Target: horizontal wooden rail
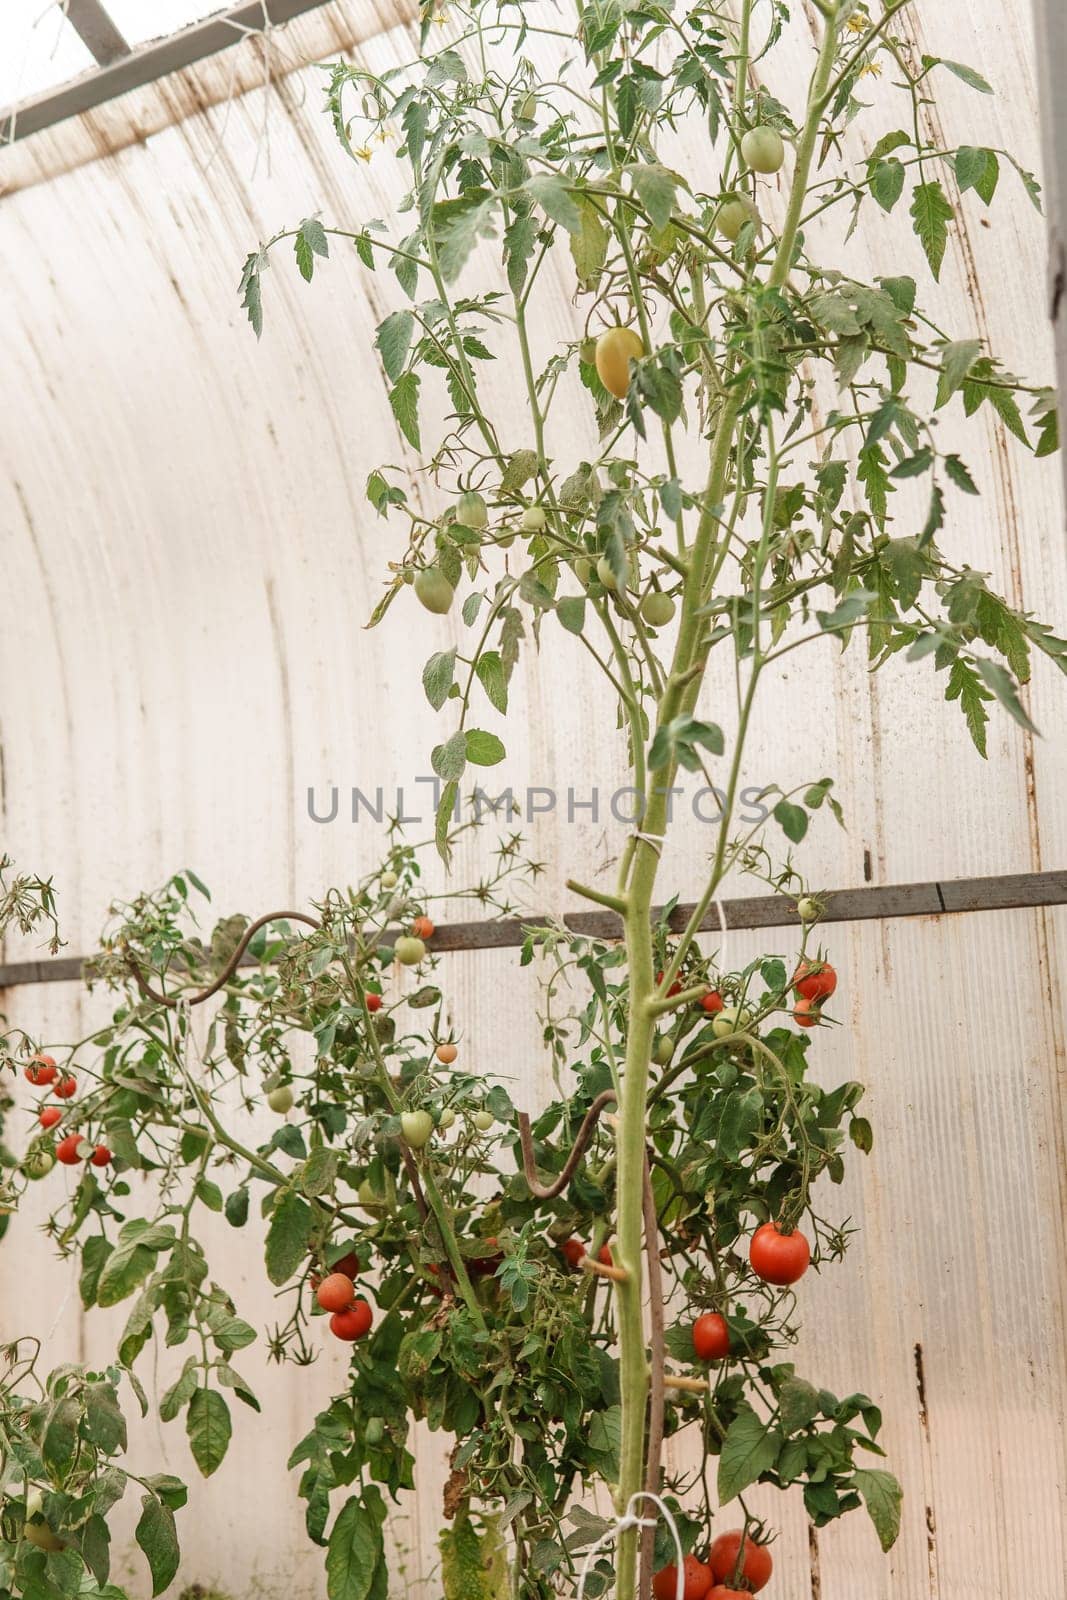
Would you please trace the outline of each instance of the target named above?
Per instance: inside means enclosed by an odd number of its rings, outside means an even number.
[[[818,896],[825,908],[822,922],[833,923],[1067,905],[1067,870],[1031,873],[830,891]],[[549,919],[535,916],[450,924],[436,928],[429,947],[436,953],[521,946],[528,929],[546,925]],[[723,900],[722,906],[726,928],[734,930],[797,926],[798,920],[792,901],[781,895]],[[43,983],[79,981],[85,957],[59,957],[51,959],[0,964],[0,989]],[[612,912],[574,912],[561,919],[572,932],[608,940],[622,938],[621,920]],[[679,903],[667,923],[673,932],[683,930],[694,906]],[[701,923],[701,932],[719,932],[719,917],[713,908]],[[383,934],[382,947],[390,947],[398,934]],[[254,958],[246,958],[245,965],[256,965]]]

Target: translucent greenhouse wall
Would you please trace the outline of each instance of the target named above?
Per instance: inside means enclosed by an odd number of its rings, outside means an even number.
[[[321,109],[321,73],[292,65],[354,46],[378,69],[409,54],[414,35],[387,5],[336,4],[279,35],[269,95],[254,47],[241,56],[227,113],[232,63],[224,57],[0,152],[0,341],[8,363],[0,474],[6,615],[0,632],[3,844],[22,866],[54,875],[70,951],[89,949],[109,904],[189,864],[211,885],[217,913],[301,903],[372,865],[381,831],[346,819],[347,791],[404,788],[413,812],[439,725],[419,685],[425,655],[451,642],[453,625],[398,603],[379,630],[363,630],[397,547],[363,497],[368,470],[383,461],[414,463],[396,439],[371,342],[393,288],[341,249],[306,287],[290,265],[267,274],[267,329],[257,345],[234,294],[242,260],[261,238],[314,212],[347,224],[390,214],[400,193],[387,150],[356,168],[339,151]],[[991,1592],[1064,1600],[1067,1562],[1063,1060],[1067,909],[833,927],[826,938],[842,976],[840,1028],[820,1043],[821,1073],[868,1083],[876,1150],[832,1199],[860,1230],[843,1268],[803,1287],[804,1334],[830,1381],[864,1389],[885,1409],[885,1448],[906,1489],[904,1533],[888,1560],[860,1517],[810,1537],[800,1506],[785,1498],[776,1593],[789,1600],[963,1600]],[[751,742],[746,784],[836,776],[849,827],[821,823],[804,846],[808,876],[826,888],[1034,870],[1067,860],[1067,746],[1063,681],[1039,659],[1028,697],[1039,739],[996,717],[983,764],[930,672],[867,674],[862,657],[827,645],[771,690]],[[294,1478],[279,1467],[316,1406],[342,1381],[346,1352],[335,1347],[309,1369],[268,1365],[261,1342],[244,1359],[265,1415],[242,1415],[234,1449],[210,1485],[199,1481],[178,1428],[138,1427],[131,1459],[189,1477],[181,1583],[218,1584],[235,1597],[322,1594],[322,1553],[306,1543]],[[528,827],[531,854],[548,863],[532,908],[565,910],[564,877],[589,875],[624,836],[605,799],[624,781],[609,703],[588,681],[577,642],[553,625],[516,672],[510,785],[554,788],[559,804]],[[944,544],[1061,632],[1067,619],[1067,565],[1058,462],[1029,457],[986,407],[976,436],[950,408],[941,421],[942,448],[962,448],[983,490],[953,517]],[[937,310],[954,335],[987,338],[1010,368],[1051,383],[1043,224],[1020,189],[986,216],[973,207],[950,239]],[[991,99],[943,76],[936,111],[952,143],[963,131],[1039,167],[1033,48],[1025,0],[923,4],[910,24],[919,48],[969,61],[997,87]],[[466,1058],[514,1081],[514,1099],[534,1109],[550,1093],[530,974],[510,951],[447,957],[444,974]],[[39,1193],[0,1245],[1,1333],[47,1336],[53,1358],[105,1362],[126,1311],[81,1313],[74,1261],[58,1263],[37,1230],[48,1200]],[[445,1447],[429,1434],[419,1442],[420,1494],[394,1520],[412,1594],[431,1600]],[[8,1017],[45,1041],[82,1036],[107,1013],[107,998],[61,985],[8,991]],[[220,1225],[214,1242],[221,1273],[261,1328],[275,1315],[254,1239]],[[919,268],[906,217],[869,218],[851,245],[857,272]],[[708,833],[686,800],[662,882],[692,899]],[[571,284],[561,276],[538,308],[543,349],[576,331]],[[512,373],[491,369],[487,384],[524,444]],[[789,946],[785,935],[734,935],[730,960]],[[339,819],[312,821],[306,796],[341,787]],[[577,460],[584,424],[560,423],[549,453]],[[141,1358],[150,1391],[167,1387],[174,1353]],[[797,89],[810,18],[796,5]],[[459,852],[460,879],[484,856],[477,840]],[[142,1593],[142,1561],[130,1542],[129,1582]],[[598,788],[602,814],[566,808]],[[9,942],[5,960],[37,953]]]

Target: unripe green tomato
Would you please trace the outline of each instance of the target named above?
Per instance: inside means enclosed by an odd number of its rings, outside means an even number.
[[[27,1494],[25,1520],[23,1527],[23,1534],[27,1541],[44,1551],[57,1551],[64,1548],[64,1543],[44,1520],[42,1511],[43,1499],[41,1491],[33,1487]]]
[[[508,550],[514,545],[516,534],[513,527],[509,525],[508,531],[498,536],[496,542],[501,549]]]
[[[629,388],[630,376],[629,370],[630,362],[642,359],[645,353],[643,343],[638,334],[631,328],[617,326],[608,329],[599,336],[596,346],[595,363],[600,381],[608,391],[620,400],[625,398]]]
[[[426,951],[424,942],[419,938],[412,936],[401,936],[395,940],[394,951],[395,959],[401,964],[407,966],[413,966],[418,964],[425,958]]]
[[[742,138],[740,147],[743,160],[750,169],[761,174],[775,174],[781,167],[784,160],[784,146],[782,138],[777,129],[763,124],[748,130]]]
[[[488,513],[485,501],[479,491],[467,490],[460,495],[456,507],[456,520],[462,525],[477,531],[485,529],[488,523]]]
[[[384,1208],[386,1202],[384,1196],[374,1189],[369,1179],[364,1178],[358,1186],[357,1199],[364,1208],[371,1210],[379,1210]]]
[[[584,587],[588,586],[593,573],[593,564],[590,558],[585,556],[580,556],[574,559],[573,567],[574,573],[580,584]]]
[[[754,224],[758,233],[760,225],[759,213],[753,203],[745,196],[731,196],[721,204],[715,218],[715,227],[720,234],[732,242],[737,240],[743,226],[750,222]]]
[[[642,618],[652,626],[665,626],[671,622],[675,614],[675,602],[670,596],[658,591],[652,591],[644,597],[640,607]]]
[[[28,1179],[34,1181],[44,1178],[53,1168],[55,1164],[55,1158],[51,1151],[41,1145],[28,1151],[22,1162],[22,1169]]]
[[[441,1112],[438,1121],[438,1128],[443,1131],[449,1130],[456,1123],[456,1113],[454,1109],[450,1107],[446,1107]]]
[[[475,1113],[472,1119],[473,1125],[478,1131],[485,1132],[493,1127],[495,1119],[492,1113],[486,1108]]]
[[[596,569],[597,577],[603,587],[613,593],[619,589],[619,582],[614,569],[606,556],[602,556],[597,560]]]
[[[667,1065],[671,1061],[674,1051],[674,1042],[670,1034],[662,1034],[656,1039],[653,1050],[653,1061],[659,1065]]]
[[[537,97],[531,90],[519,98],[515,105],[514,116],[516,121],[530,122],[534,120],[537,108]]]
[[[408,1145],[415,1149],[420,1150],[427,1144],[433,1132],[434,1124],[431,1114],[423,1109],[410,1112],[406,1112],[401,1115],[401,1127],[403,1136]]]
[[[268,1092],[267,1101],[270,1110],[283,1115],[293,1108],[294,1096],[292,1088],[288,1085],[280,1085]]]
[[[384,1435],[384,1424],[380,1417],[372,1416],[367,1418],[363,1426],[363,1439],[366,1444],[373,1446],[380,1443]]]
[[[450,610],[454,597],[454,589],[439,568],[431,566],[419,570],[415,576],[414,587],[416,595],[426,609],[436,614],[445,614]]]
[[[397,873],[391,870],[387,870],[381,874],[380,882],[383,889],[390,890],[396,887],[399,881]]]
[[[547,518],[543,507],[535,504],[524,508],[521,519],[521,528],[523,532],[530,533],[538,532],[544,529]]]
[[[812,897],[806,896],[799,899],[796,907],[798,916],[803,923],[807,924],[814,923],[819,918],[820,908],[817,901]]]
[[[715,1016],[712,1023],[712,1030],[714,1035],[721,1038],[744,1030],[753,1019],[753,1012],[746,1006],[727,1005]]]
[[[579,358],[582,363],[588,366],[594,366],[596,361],[597,340],[590,338],[583,340],[579,348]]]

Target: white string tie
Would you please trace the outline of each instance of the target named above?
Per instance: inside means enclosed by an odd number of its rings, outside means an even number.
[[[683,1600],[685,1577],[684,1570],[684,1555],[676,1522],[669,1508],[659,1496],[649,1491],[638,1491],[630,1497],[625,1511],[590,1548],[584,1559],[579,1578],[576,1600],[582,1600],[593,1563],[603,1548],[616,1539],[619,1534],[630,1529],[655,1529],[660,1517],[641,1517],[636,1510],[636,1503],[646,1500],[652,1502],[668,1525],[675,1547],[677,1557],[676,1568],[675,1600]]]
[[[729,941],[728,936],[729,932],[723,904],[721,899],[717,898],[712,902],[717,915],[722,938],[719,953],[719,962],[720,970],[724,973],[729,971],[727,955]]]
[[[663,841],[662,836],[659,836],[637,830],[634,831],[632,837],[651,846],[656,852],[657,856],[662,855]]]

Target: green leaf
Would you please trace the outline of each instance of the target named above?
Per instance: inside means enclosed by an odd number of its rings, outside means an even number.
[[[992,199],[999,177],[999,161],[994,151],[978,147],[961,146],[956,152],[954,168],[958,186],[962,193],[973,188],[987,205]]]
[[[994,91],[986,79],[969,65],[945,58],[931,59],[924,56],[924,65],[940,65],[944,67],[966,84],[982,93],[991,95]]]
[[[905,167],[899,160],[893,158],[876,162],[870,169],[868,181],[871,192],[879,205],[886,213],[891,212],[900,198],[905,180]]]
[[[873,1148],[873,1130],[868,1120],[862,1117],[853,1116],[849,1125],[849,1135],[852,1143],[863,1153],[869,1153]]]
[[[783,1384],[778,1396],[781,1428],[788,1435],[804,1430],[818,1416],[820,1409],[819,1393],[812,1384],[800,1378],[791,1377]]]
[[[500,655],[495,651],[486,651],[479,656],[476,663],[476,674],[491,705],[502,714],[506,714],[508,702],[508,682]]]
[[[226,1401],[218,1391],[198,1387],[189,1404],[186,1422],[191,1451],[199,1469],[205,1477],[212,1475],[222,1463],[230,1441],[232,1429],[230,1413]]]
[[[718,1497],[721,1504],[725,1504],[758,1480],[762,1473],[773,1468],[783,1441],[781,1432],[771,1428],[746,1404],[742,1403],[723,1440],[718,1469]]]
[[[541,174],[526,180],[525,189],[551,220],[562,226],[570,233],[578,233],[582,227],[582,217],[578,206],[563,179],[555,174]]]
[[[570,234],[570,247],[580,287],[585,291],[594,286],[606,262],[609,234],[601,215],[588,199],[581,197],[577,200],[581,224],[578,229]]]
[[[314,269],[314,257],[327,258],[329,254],[328,238],[321,222],[316,218],[308,218],[301,223],[293,240],[298,268],[305,281],[311,281]]]
[[[396,383],[402,373],[410,346],[415,323],[413,312],[406,310],[399,310],[386,317],[377,329],[375,343],[381,355],[384,368],[391,382]]]
[[[625,170],[632,182],[634,191],[647,213],[656,233],[661,233],[670,221],[674,210],[678,178],[662,165],[653,163],[631,164]]]
[[[192,1398],[198,1387],[199,1370],[194,1356],[190,1356],[178,1378],[164,1394],[159,1404],[160,1418],[166,1422],[173,1421]]]
[[[105,1518],[99,1514],[93,1514],[81,1528],[78,1542],[82,1557],[101,1589],[107,1584],[110,1567],[110,1533]]]
[[[891,1548],[899,1534],[903,1493],[900,1485],[894,1476],[887,1471],[878,1469],[861,1469],[854,1472],[853,1481],[862,1498],[878,1536],[883,1552]]]
[[[351,1497],[342,1508],[331,1531],[326,1555],[327,1593],[330,1600],[368,1600],[382,1556],[382,1541],[380,1528],[376,1520],[356,1497]]]
[[[300,1195],[291,1190],[282,1194],[273,1210],[266,1238],[265,1255],[267,1274],[272,1284],[280,1287],[293,1276],[306,1255],[313,1223],[313,1214],[309,1205]]]
[[[938,279],[947,241],[947,224],[955,215],[939,180],[932,180],[916,186],[910,209],[914,230],[921,242],[934,278]]]
[[[982,343],[977,338],[947,342],[941,349],[941,366],[935,408],[940,408],[961,388],[968,373],[982,352]]]
[[[115,1305],[132,1293],[154,1267],[157,1250],[169,1248],[174,1244],[174,1230],[168,1226],[153,1226],[143,1219],[134,1218],[122,1226],[114,1249],[103,1266],[97,1286],[97,1303],[102,1307]]]
[[[261,292],[261,272],[269,266],[269,258],[261,251],[255,251],[247,257],[244,264],[238,290],[241,297],[241,304],[246,310],[249,321],[258,340],[262,332],[263,322]]]
[[[240,1187],[227,1197],[224,1207],[224,1215],[232,1227],[243,1227],[248,1217],[250,1196],[247,1188]]]
[[[465,751],[467,760],[477,766],[493,766],[502,761],[506,754],[505,746],[497,736],[484,730],[470,729],[465,733]]]
[[[516,493],[538,472],[538,459],[536,451],[525,449],[514,452],[509,458],[501,479],[501,489],[506,494]]]
[[[84,1392],[87,1431],[92,1442],[106,1455],[113,1455],[126,1448],[127,1442],[126,1423],[113,1385],[105,1381],[95,1381],[86,1385]]]
[[[586,602],[585,596],[566,596],[557,603],[556,612],[559,621],[562,627],[573,634],[580,635],[584,627]]]
[[[112,1243],[102,1235],[93,1235],[85,1241],[82,1251],[82,1265],[79,1280],[79,1290],[83,1305],[89,1309],[95,1302],[99,1280],[103,1269],[113,1249]]]
[[[451,857],[451,852],[448,841],[449,828],[452,822],[458,794],[458,780],[450,780],[444,786],[437,808],[435,820],[435,846],[441,859],[447,867]]]
[[[428,701],[435,710],[440,710],[446,700],[453,685],[457,653],[456,648],[444,652],[436,653],[429,658],[423,670],[422,682]]]
[[[952,483],[963,492],[974,495],[979,493],[969,470],[957,454],[949,454],[943,459],[946,473]]]
[[[1013,719],[1025,730],[1036,734],[1038,731],[1019,700],[1016,684],[1007,669],[999,663],[982,657],[977,657],[974,664],[982,680]]]
[[[179,1560],[179,1547],[172,1509],[152,1493],[142,1495],[142,1513],[135,1531],[136,1542],[147,1558],[152,1580],[152,1596],[157,1596],[169,1585],[178,1570]]]
[[[398,381],[390,391],[389,398],[391,409],[404,436],[417,451],[421,448],[418,418],[418,407],[420,380],[418,374],[408,370]]]
[[[944,493],[936,483],[932,483],[930,500],[926,520],[918,538],[919,549],[924,548],[944,525],[945,517]]]
[[[808,818],[806,812],[800,807],[782,798],[773,809],[773,815],[789,839],[794,843],[799,843],[805,835],[808,827]]]
[[[994,698],[983,686],[973,668],[961,657],[957,657],[951,669],[945,695],[946,700],[959,700],[973,741],[980,755],[987,757],[986,728],[988,721],[988,713],[984,706]]]
[[[493,236],[493,215],[497,206],[496,198],[491,196],[473,201],[467,198],[444,201],[434,207],[433,220],[437,236],[437,253],[442,276],[447,283],[454,282],[459,276],[479,238]]]
[[[466,734],[460,729],[442,745],[435,747],[431,753],[431,765],[436,775],[449,783],[456,782],[462,777],[466,766],[467,752]]]
[[[340,1158],[339,1152],[326,1146],[319,1146],[311,1150],[301,1170],[299,1180],[301,1190],[305,1196],[315,1198],[331,1193],[336,1185]]]

